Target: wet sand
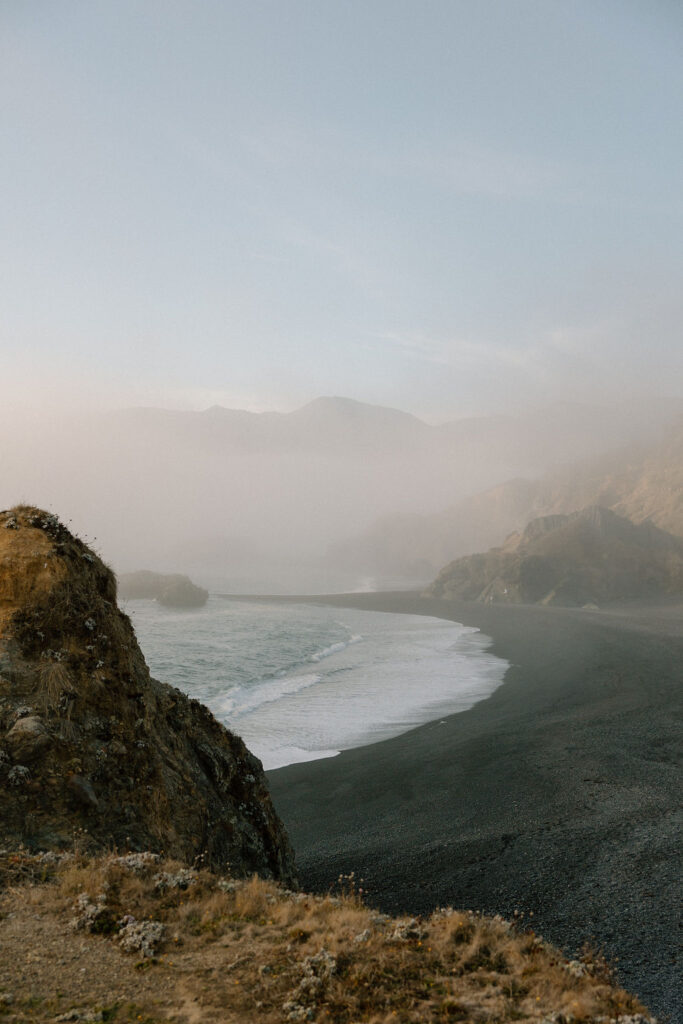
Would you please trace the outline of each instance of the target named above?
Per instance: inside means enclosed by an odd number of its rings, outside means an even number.
[[[422,599],[414,593],[340,595],[319,600],[339,606],[437,616],[476,626],[492,638],[491,650],[511,663],[503,684],[492,696],[471,709],[384,742],[345,752],[334,758],[287,767],[269,773],[271,792],[296,850],[302,886],[326,892],[342,872],[363,879],[370,903],[390,912],[426,913],[445,904],[509,916],[521,911],[530,926],[571,954],[588,940],[616,963],[621,984],[637,994],[662,1020],[683,1021],[681,942],[681,757],[683,670],[683,607],[671,605],[600,612],[516,606],[486,606]]]

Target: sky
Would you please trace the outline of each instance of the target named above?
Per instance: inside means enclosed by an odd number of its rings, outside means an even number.
[[[639,392],[680,395],[682,390],[683,222],[683,5],[670,0],[222,0],[0,0],[0,403],[6,410],[141,405],[199,409],[213,405],[286,411],[327,393],[395,406],[435,421],[555,400],[625,400]]]

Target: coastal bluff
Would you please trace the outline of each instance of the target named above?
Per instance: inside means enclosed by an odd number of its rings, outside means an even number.
[[[568,607],[598,606],[624,600],[659,598],[683,593],[683,540],[647,522],[636,524],[605,507],[591,506],[568,515],[548,515],[532,520],[523,532],[511,534],[500,547],[494,547],[485,553],[466,556],[449,563],[424,592],[424,597],[453,599],[486,603],[518,603],[552,605]]]
[[[55,851],[73,846],[75,832],[92,852],[112,850],[150,850],[189,863],[198,861],[215,870],[229,870],[235,877],[256,874],[288,884],[295,884],[294,857],[285,830],[272,805],[260,761],[200,703],[151,677],[128,617],[117,608],[115,576],[98,555],[64,527],[55,516],[27,505],[0,514],[0,846]]]
[[[203,607],[206,603],[209,595],[207,590],[194,584],[187,576],[180,574],[163,574],[145,570],[139,570],[134,572],[121,574],[118,578],[118,596],[123,599],[152,599],[165,606],[179,609]]]

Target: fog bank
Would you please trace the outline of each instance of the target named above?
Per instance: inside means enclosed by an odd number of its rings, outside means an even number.
[[[337,547],[388,516],[436,514],[465,497],[515,476],[536,476],[562,464],[654,436],[677,407],[650,403],[626,409],[557,404],[516,417],[502,416],[459,419],[434,427],[404,412],[337,398],[320,398],[291,413],[253,413],[217,407],[200,412],[132,408],[108,413],[53,411],[5,421],[0,483],[0,506],[29,502],[51,509],[91,541],[118,572],[141,568],[188,572],[213,589],[234,592],[300,592],[404,584],[412,581],[367,578],[362,565],[346,565]]]

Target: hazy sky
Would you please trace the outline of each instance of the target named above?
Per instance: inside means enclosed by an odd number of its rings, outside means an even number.
[[[553,397],[626,393],[635,386],[680,393],[683,262],[683,7],[678,0],[243,0],[0,0],[0,317],[0,403],[94,400],[200,408],[212,404],[289,409],[320,394],[339,394],[404,408],[433,419]]]

